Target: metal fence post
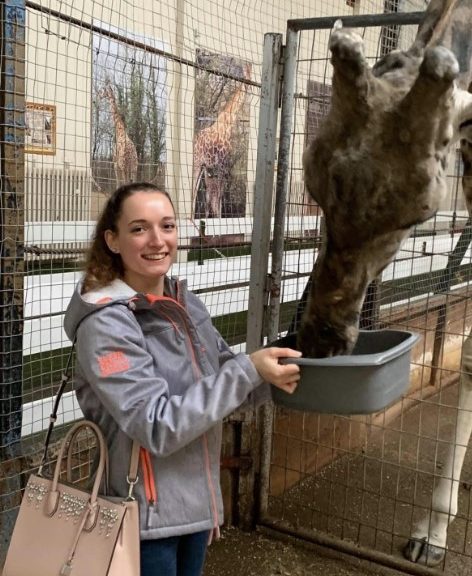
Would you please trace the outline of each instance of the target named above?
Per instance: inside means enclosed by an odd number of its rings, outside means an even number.
[[[289,172],[295,89],[295,78],[297,63],[297,56],[299,32],[288,27],[286,43],[284,54],[284,69],[282,91],[282,102],[276,190],[274,222],[271,279],[268,325],[268,340],[276,339],[278,333],[280,306],[281,281],[284,252],[284,231],[289,179]]]
[[[23,297],[23,274],[24,212],[23,208],[24,188],[24,134],[25,80],[25,0],[4,0],[0,7],[1,13],[1,55],[0,121],[1,141],[0,234],[0,449],[0,534],[0,561],[5,554],[16,514],[15,507],[19,500],[21,476],[21,452],[20,447],[22,415]]]
[[[251,352],[262,346],[264,335],[264,317],[268,302],[267,285],[267,278],[270,244],[272,204],[273,196],[276,140],[282,47],[282,34],[269,33],[264,36],[263,58],[261,78],[261,95],[259,115],[258,142],[254,199],[250,279],[247,324],[246,351]],[[241,434],[241,453],[250,452],[253,456],[252,465],[248,473],[240,476],[238,493],[240,526],[250,528],[255,520],[255,504],[256,492],[259,488],[257,480],[258,475],[260,443],[258,429],[259,422],[264,420],[263,414],[261,419],[248,418],[242,427]],[[263,412],[271,408],[263,407]]]
[[[267,284],[268,262],[270,249],[271,220],[274,184],[275,156],[277,124],[280,83],[280,68],[282,53],[282,34],[267,33],[264,38],[263,61],[261,80],[261,99],[260,104],[257,157],[254,198],[252,242],[251,249],[251,264],[248,309],[246,348],[249,353],[261,346],[264,336],[264,314],[266,310],[268,301]]]
[[[289,174],[289,160],[293,117],[296,61],[298,46],[298,32],[288,28],[283,60],[284,69],[282,89],[282,102],[276,190],[272,260],[268,313],[267,320],[267,335],[269,341],[274,340],[278,332],[280,305],[280,295],[284,242],[283,238]],[[269,480],[272,445],[272,433],[274,410],[273,406],[265,406],[262,411],[260,462],[260,490],[258,515],[259,519],[263,518],[267,512],[269,489]]]

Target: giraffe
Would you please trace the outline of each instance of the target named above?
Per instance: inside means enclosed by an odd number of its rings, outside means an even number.
[[[311,292],[298,333],[298,345],[306,355],[327,356],[351,352],[358,335],[359,315],[367,286],[393,258],[414,225],[433,216],[445,191],[445,173],[448,151],[460,140],[464,163],[463,188],[469,213],[472,217],[472,95],[469,90],[472,86],[472,2],[468,0],[431,0],[412,46],[408,51],[394,51],[383,58],[371,69],[364,58],[362,38],[336,24],[330,39],[333,69],[333,88],[332,107],[318,136],[304,152],[303,163],[306,185],[310,194],[322,206],[326,221],[325,245],[313,270]],[[446,464],[433,492],[432,507],[415,527],[403,554],[411,561],[431,566],[441,563],[444,559],[448,527],[457,514],[459,480],[466,450],[472,430],[472,331],[463,342],[458,411],[454,441],[450,446]]]
[[[327,237],[312,274],[312,291],[298,331],[298,345],[307,356],[327,356],[351,352],[357,338],[359,315],[367,286],[392,259],[413,226],[433,216],[446,192],[446,162],[452,143],[472,135],[466,121],[472,116],[472,95],[458,87],[459,65],[453,53],[426,34],[434,22],[444,22],[438,16],[447,5],[446,16],[450,15],[452,5],[460,25],[460,12],[470,13],[469,0],[432,0],[415,42],[408,52],[393,52],[371,69],[364,58],[362,38],[352,31],[338,27],[333,30],[330,41],[333,69],[331,108],[317,136],[303,153],[305,183],[309,193],[324,211]]]
[[[203,203],[206,217],[220,217],[221,213],[223,192],[225,184],[230,177],[235,144],[238,122],[243,107],[246,101],[247,87],[245,83],[241,82],[234,91],[225,106],[219,113],[215,121],[209,126],[202,129],[196,134],[194,144],[192,205],[195,209],[199,189],[203,183],[205,187],[205,199]],[[248,79],[250,75],[250,64],[245,64],[244,69],[244,78]]]
[[[136,148],[128,134],[125,126],[123,116],[120,111],[117,104],[115,94],[109,80],[99,94],[108,100],[115,129],[115,149],[113,159],[117,186],[136,181],[138,164],[138,158]]]

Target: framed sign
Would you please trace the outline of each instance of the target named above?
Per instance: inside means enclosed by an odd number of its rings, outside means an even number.
[[[56,151],[56,106],[29,102],[26,102],[25,115],[25,152],[27,153],[55,155]]]

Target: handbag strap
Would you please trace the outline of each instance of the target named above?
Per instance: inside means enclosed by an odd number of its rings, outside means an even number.
[[[71,365],[77,337],[75,335],[66,363],[65,369],[61,376],[61,382],[57,393],[55,399],[52,411],[49,418],[49,424],[44,444],[43,453],[37,474],[41,477],[43,468],[46,462],[50,442],[53,429],[57,419],[57,415],[59,404],[67,384],[70,380],[71,376]],[[127,477],[127,482],[129,485],[129,490],[127,500],[133,500],[133,489],[138,480],[138,473],[140,444],[135,440],[133,440],[130,458],[129,469]]]

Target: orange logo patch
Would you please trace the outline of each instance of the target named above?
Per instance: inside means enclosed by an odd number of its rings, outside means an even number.
[[[99,367],[101,376],[105,377],[125,371],[129,369],[130,367],[129,359],[127,357],[123,352],[119,351],[115,351],[104,355],[98,358]]]

